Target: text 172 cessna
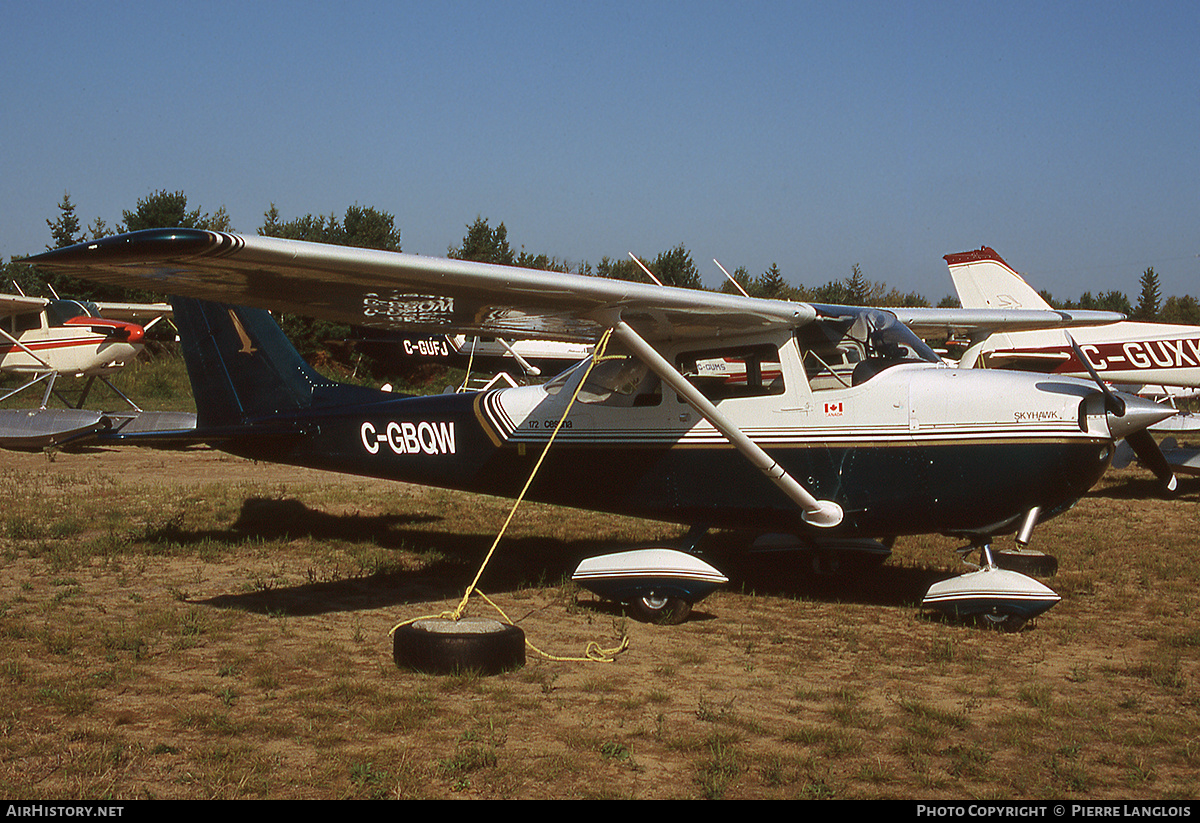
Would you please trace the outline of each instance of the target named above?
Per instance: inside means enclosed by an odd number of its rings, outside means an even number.
[[[681,614],[726,578],[696,555],[705,529],[725,528],[794,536],[798,546],[850,547],[870,540],[883,551],[900,535],[934,532],[960,536],[982,550],[983,567],[926,598],[941,609],[1020,622],[1051,607],[1059,597],[1031,578],[993,566],[989,544],[994,536],[1019,530],[1026,540],[1036,522],[1067,510],[1105,472],[1115,440],[1173,413],[1139,397],[1120,397],[1119,409],[1094,382],[1069,377],[948,367],[892,313],[871,309],[777,301],[436,258],[187,229],[162,229],[117,236],[39,255],[28,262],[106,283],[137,285],[171,295],[197,404],[197,428],[186,436],[256,459],[516,497],[557,430],[526,496],[537,501],[681,523],[693,527],[685,544],[669,551],[635,550],[583,561],[575,579],[603,595],[632,604],[640,614]],[[542,385],[405,398],[323,379],[302,361],[268,314],[248,307],[311,315],[365,327],[595,342],[596,354]],[[926,310],[910,310],[908,319],[928,327],[1072,322],[1066,313]],[[738,362],[740,377],[706,376],[704,363]]]

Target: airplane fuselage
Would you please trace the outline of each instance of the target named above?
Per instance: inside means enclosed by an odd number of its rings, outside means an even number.
[[[92,375],[114,370],[133,360],[143,347],[139,344],[113,339],[108,334],[93,332],[89,326],[73,326],[69,325],[29,329],[16,337],[20,344],[0,338],[0,372],[35,373],[50,371],[74,375]]]
[[[1123,322],[1107,326],[1077,328],[1071,332],[1099,375],[1108,382],[1194,387],[1200,386],[1200,327],[1153,323]],[[1044,371],[1087,377],[1086,368],[1074,358],[1062,332],[1032,331],[992,335],[971,358],[971,362],[1034,369],[1039,361]]]
[[[1108,464],[1112,443],[1094,384],[1072,379],[1006,372],[950,369],[925,363],[895,365],[860,385],[812,392],[786,346],[779,367],[791,388],[778,395],[723,398],[718,407],[812,493],[842,505],[846,520],[827,535],[880,537],[921,533],[989,534],[1007,531],[1033,506],[1049,516],[1068,507],[1096,482]],[[307,411],[296,421],[313,434],[233,450],[248,456],[332,470],[506,496],[518,494],[557,426],[557,435],[527,497],[543,502],[703,526],[811,533],[796,506],[672,391],[659,385],[645,395],[599,395],[585,389],[563,415],[583,375],[582,366],[558,385],[511,388],[479,393],[391,399],[356,406]]]

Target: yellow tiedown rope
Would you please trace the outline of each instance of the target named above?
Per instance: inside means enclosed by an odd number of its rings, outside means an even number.
[[[591,359],[585,371],[519,495],[516,499],[506,519],[484,559],[474,579],[467,588],[457,607],[453,611],[440,613],[437,618],[458,621],[462,617],[472,593],[476,593],[497,611],[510,626],[514,624],[497,604],[477,589],[477,585],[538,472],[580,392],[595,365],[605,358],[604,352],[613,330],[609,329],[602,335],[595,348]],[[629,638],[623,637],[619,645],[611,649],[603,649],[594,641],[589,642],[585,652],[585,657],[577,658],[553,656],[539,649],[526,639],[526,645],[540,655],[548,659],[559,661],[582,661],[611,662],[615,656],[627,648]],[[404,621],[394,626],[389,634],[393,634],[399,628],[425,618],[419,617]]]

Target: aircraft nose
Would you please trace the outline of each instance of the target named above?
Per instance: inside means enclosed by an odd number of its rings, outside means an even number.
[[[1140,431],[1177,413],[1174,409],[1137,396],[1123,393],[1116,393],[1124,403],[1124,413],[1120,415],[1113,411],[1107,412],[1107,420],[1111,436],[1115,439],[1121,439]]]

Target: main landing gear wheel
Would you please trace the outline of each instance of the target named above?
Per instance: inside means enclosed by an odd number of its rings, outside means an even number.
[[[650,593],[631,601],[628,605],[633,616],[637,619],[645,622],[663,625],[677,625],[686,621],[690,614],[692,603],[681,598]]]
[[[474,672],[483,675],[493,675],[519,668],[525,664],[525,639],[523,631],[515,626],[490,619],[468,619],[455,621],[444,619],[421,620],[397,628],[394,633],[394,661],[397,666],[422,673],[440,675]]]
[[[994,630],[1001,631],[1008,633],[1015,633],[1020,631],[1025,625],[1027,621],[1024,619],[1011,614],[999,613],[981,615],[983,625]]]

